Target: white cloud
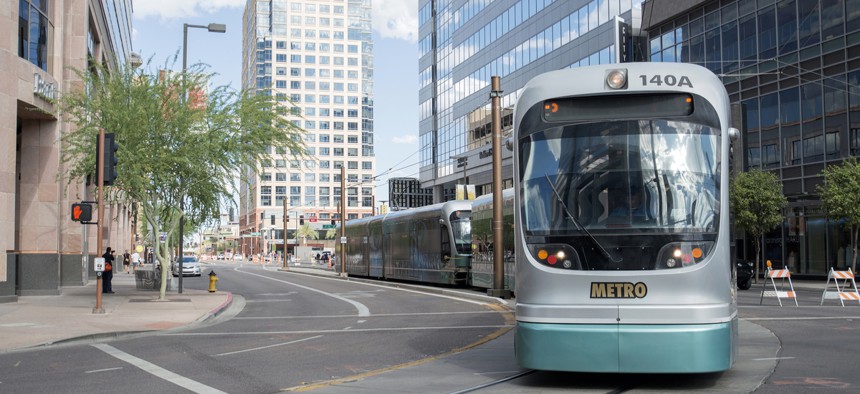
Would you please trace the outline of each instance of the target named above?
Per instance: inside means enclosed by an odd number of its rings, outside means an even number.
[[[405,135],[403,136],[397,136],[392,138],[392,142],[396,144],[416,144],[418,141],[418,137],[415,135]]]
[[[192,17],[197,16],[200,12],[207,13],[211,13],[216,12],[224,8],[237,8],[241,11],[245,7],[246,0],[143,0],[134,3],[134,17],[138,19],[143,19],[149,17],[156,17],[162,20]]]
[[[418,0],[373,0],[372,7],[373,28],[384,38],[389,38],[400,39],[412,42],[416,42],[418,33]]]
[[[418,0],[373,0],[372,7],[373,28],[384,38],[400,39],[412,42],[417,42],[418,26]],[[134,3],[134,18],[139,19],[154,17],[164,20],[194,17],[206,13],[212,13],[229,8],[235,8],[239,13],[243,10],[247,0],[142,0]]]

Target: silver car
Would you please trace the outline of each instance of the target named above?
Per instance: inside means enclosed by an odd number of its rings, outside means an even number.
[[[182,262],[182,272],[183,276],[201,276],[201,265],[196,256],[184,256]],[[179,266],[178,262],[173,264],[171,271],[174,277],[179,276]]]

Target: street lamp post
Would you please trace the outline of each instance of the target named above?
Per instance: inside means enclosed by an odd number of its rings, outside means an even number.
[[[186,92],[183,96],[186,106],[188,100],[187,95],[187,42],[188,28],[206,28],[209,32],[226,33],[226,24],[211,23],[206,26],[200,25],[195,25],[184,23],[183,26],[183,64],[182,68],[183,90]],[[183,250],[184,236],[184,195],[180,202],[181,215],[179,225],[179,241],[178,266],[179,270],[178,293],[183,293],[183,264],[184,254]]]

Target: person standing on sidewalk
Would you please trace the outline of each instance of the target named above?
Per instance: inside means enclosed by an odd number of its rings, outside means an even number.
[[[135,273],[138,267],[139,267],[141,258],[139,253],[135,250],[133,254],[131,256],[131,261],[133,270]]]
[[[115,260],[114,256],[110,247],[106,247],[106,252],[102,256],[105,260],[105,270],[103,273],[102,288],[102,292],[111,294],[115,292],[112,291],[112,284],[111,284],[113,273],[113,267]]]
[[[131,273],[130,268],[131,258],[129,253],[127,249],[123,255],[123,268],[126,273],[129,274]]]

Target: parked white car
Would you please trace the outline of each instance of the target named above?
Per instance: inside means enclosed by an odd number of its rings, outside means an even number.
[[[196,256],[184,256],[182,262],[182,272],[183,276],[201,276],[201,272],[202,268]],[[178,262],[174,262],[171,270],[174,277],[179,276],[179,266]]]

